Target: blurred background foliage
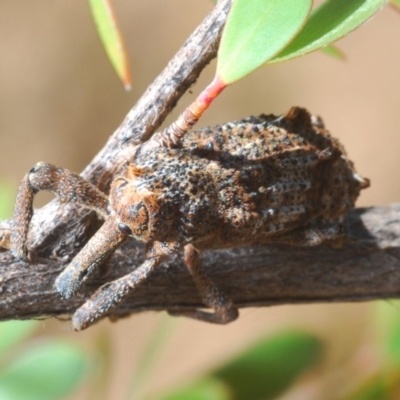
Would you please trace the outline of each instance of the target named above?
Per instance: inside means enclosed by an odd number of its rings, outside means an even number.
[[[194,321],[172,319],[162,314],[141,314],[112,324],[106,320],[79,334],[72,333],[69,322],[51,320],[0,323],[0,399],[130,399],[173,400],[177,399],[222,400],[229,399],[330,400],[400,399],[400,304],[394,301],[362,304],[289,306],[241,311],[241,320],[225,327],[212,326]],[[194,0],[113,2],[132,63],[133,85],[129,95],[124,92],[107,62],[90,20],[90,10],[85,2],[33,2],[0,0],[0,45],[2,50],[0,108],[0,219],[9,217],[18,182],[30,167],[41,159],[79,172],[90,161],[144,90],[211,8],[210,2]],[[339,47],[347,57],[345,63],[318,53],[283,64],[262,69],[227,90],[205,115],[201,125],[219,123],[262,112],[283,113],[293,105],[302,105],[323,116],[328,128],[341,139],[362,174],[372,179],[372,186],[359,201],[359,205],[382,205],[399,200],[400,183],[392,171],[398,170],[400,78],[400,56],[393,38],[399,38],[400,26],[397,14],[386,7],[376,18],[340,42]],[[181,102],[167,122],[171,122],[212,78],[215,68],[211,65]],[[49,198],[42,195],[36,205],[42,205]]]

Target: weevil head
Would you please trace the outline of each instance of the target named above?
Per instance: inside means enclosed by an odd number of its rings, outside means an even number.
[[[110,196],[110,214],[115,216],[118,225],[118,229],[123,233],[131,235],[137,239],[145,242],[148,240],[150,232],[150,205],[146,190],[142,190],[135,180],[128,179],[125,177],[117,177],[114,181],[111,187]]]

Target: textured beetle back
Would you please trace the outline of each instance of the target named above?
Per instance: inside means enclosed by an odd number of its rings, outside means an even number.
[[[300,108],[292,108],[285,116],[263,115],[187,133],[182,142],[182,147],[174,149],[162,147],[142,155],[137,159],[138,167],[147,171],[140,179],[159,201],[159,209],[164,211],[162,217],[156,218],[154,233],[162,240],[173,235],[180,243],[193,243],[200,247],[230,247],[255,242],[284,239],[289,232],[317,224],[322,232],[322,227],[341,224],[347,211],[353,207],[361,189],[368,185],[368,181],[360,177],[355,171],[352,162],[347,159],[343,146],[324,129],[322,121]]]

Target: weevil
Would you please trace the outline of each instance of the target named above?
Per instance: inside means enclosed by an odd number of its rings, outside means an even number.
[[[130,236],[145,243],[146,260],[129,274],[99,288],[93,296],[76,311],[73,317],[73,328],[80,330],[106,315],[133,290],[169,255],[183,250],[185,262],[204,303],[212,312],[197,309],[173,313],[223,325],[238,318],[238,311],[232,300],[218,289],[201,266],[200,255],[203,250],[229,248],[258,243],[278,243],[302,246],[314,246],[323,243],[339,244],[345,234],[344,219],[347,212],[353,207],[361,189],[369,187],[369,181],[357,174],[343,147],[325,128],[321,119],[310,115],[304,108],[294,107],[284,116],[262,115],[228,123],[224,125],[187,132],[179,141],[156,134],[150,141],[138,147],[134,157],[113,180],[108,196],[78,175],[49,164],[39,163],[24,177],[17,195],[10,240],[2,238],[16,257],[25,258],[27,254],[26,243],[34,195],[41,190],[53,191],[62,201],[75,202],[97,211],[106,221],[55,281],[56,290],[65,298],[72,297],[122,242]]]

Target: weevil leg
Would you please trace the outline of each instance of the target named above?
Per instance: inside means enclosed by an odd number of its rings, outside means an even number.
[[[86,328],[108,313],[111,308],[119,303],[142,282],[147,278],[164,257],[158,256],[159,257],[150,258],[145,261],[131,273],[124,276],[112,282],[106,284],[99,288],[97,292],[76,311],[72,320],[73,326],[75,330],[81,330]]]
[[[170,314],[176,316],[184,316],[212,323],[221,324],[226,324],[233,321],[238,318],[239,314],[231,299],[219,290],[205,272],[201,266],[199,252],[191,245],[185,245],[185,262],[205,305],[213,309],[215,313],[211,313],[199,310],[179,311],[169,311]]]
[[[129,236],[118,229],[118,223],[114,218],[110,216],[90,240],[76,256],[68,266],[57,278],[55,282],[55,286],[57,290],[64,298],[68,299],[72,297],[89,277],[107,260],[117,247]]]
[[[88,208],[93,209],[102,215],[106,215],[107,201],[106,195],[90,183],[86,181],[80,176],[62,168],[58,168],[50,164],[42,163],[37,163],[25,176],[22,181],[18,191],[14,211],[10,244],[11,250],[16,257],[25,259],[27,254],[26,245],[26,240],[29,226],[33,213],[32,205],[35,194],[41,191],[50,191],[57,195],[62,202],[76,202]]]
[[[313,221],[308,225],[306,227],[300,228],[286,234],[280,238],[275,239],[279,243],[297,246],[316,246],[324,243],[336,248],[340,248],[342,246],[345,236],[346,229],[343,222],[339,221],[334,221],[316,220],[318,221]],[[269,243],[273,243],[273,239],[268,241]]]

